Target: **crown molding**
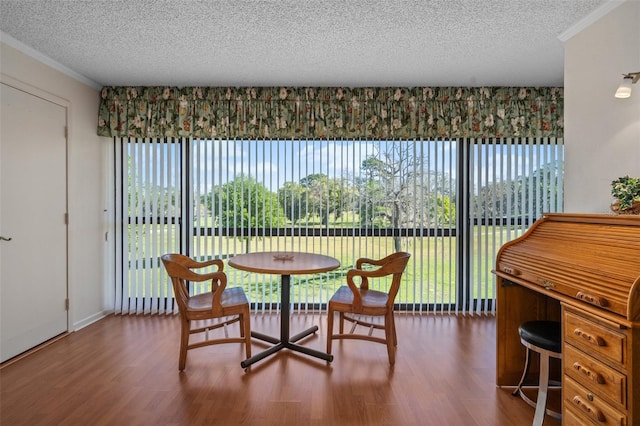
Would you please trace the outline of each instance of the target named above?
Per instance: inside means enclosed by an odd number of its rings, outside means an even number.
[[[25,44],[17,40],[4,32],[0,31],[0,41],[5,44],[38,61],[72,78],[97,90],[101,90],[102,86],[96,82],[88,78],[65,66]]]
[[[600,19],[614,9],[626,2],[628,0],[610,0],[579,21],[557,37],[562,43],[566,43],[571,38],[585,29]]]

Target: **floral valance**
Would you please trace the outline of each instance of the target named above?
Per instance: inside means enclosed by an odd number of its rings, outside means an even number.
[[[98,136],[147,137],[332,139],[337,138],[390,139],[480,137],[563,137],[563,89],[552,87],[465,87],[367,88],[254,87],[236,88],[212,87],[103,87],[101,94],[98,122]]]

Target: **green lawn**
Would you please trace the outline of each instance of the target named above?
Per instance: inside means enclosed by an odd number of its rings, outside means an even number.
[[[336,258],[342,263],[339,269],[323,274],[293,276],[291,298],[294,303],[326,303],[337,287],[344,284],[346,271],[351,268],[358,257],[380,258],[393,251],[392,237],[266,237],[247,240],[225,237],[195,237],[193,250],[194,256],[201,258],[215,257],[225,259],[236,254],[259,251],[273,251],[280,250],[322,253]],[[456,302],[457,288],[456,239],[449,237],[402,238],[402,249],[413,254],[403,277],[402,286],[396,303],[447,304]],[[137,238],[137,244],[132,245],[130,266],[128,276],[130,295],[157,296],[163,297],[171,295],[168,279],[158,259],[161,254],[174,251],[175,232],[170,232],[165,229],[150,233],[148,238]],[[491,273],[497,251],[502,244],[518,235],[513,231],[495,227],[478,227],[473,232],[469,261],[470,291],[474,298],[493,299],[494,277]],[[242,272],[225,266],[231,286],[242,285],[252,302],[278,303],[279,299],[279,277],[275,276]],[[385,282],[373,282],[372,287],[385,287]],[[136,262],[135,258],[146,259]],[[200,287],[197,292],[206,290]]]

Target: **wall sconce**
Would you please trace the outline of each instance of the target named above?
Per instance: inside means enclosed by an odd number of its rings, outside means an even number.
[[[637,83],[640,79],[640,72],[632,72],[634,73],[623,74],[623,81],[617,89],[615,93],[615,98],[630,98],[632,89],[632,84]]]

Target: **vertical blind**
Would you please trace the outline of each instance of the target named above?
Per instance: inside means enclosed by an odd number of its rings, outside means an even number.
[[[500,139],[475,139],[466,141],[467,150],[468,177],[467,181],[468,216],[465,242],[468,248],[464,255],[468,265],[465,269],[469,291],[461,295],[463,304],[469,312],[495,312],[495,279],[492,273],[497,252],[503,244],[523,234],[533,222],[547,212],[558,212],[563,210],[563,199],[564,151],[562,139],[548,138],[504,138]]]
[[[172,288],[159,260],[162,253],[179,252],[200,259],[228,257],[251,251],[300,250],[330,255],[341,261],[341,269],[323,274],[292,277],[292,301],[294,310],[322,310],[358,257],[379,258],[399,249],[413,253],[397,298],[398,308],[409,312],[453,312],[476,313],[495,312],[495,283],[491,270],[499,246],[523,233],[542,212],[562,210],[562,141],[550,138],[510,139],[402,140],[386,141],[358,140],[228,140],[114,138],[117,162],[115,171],[117,239],[116,243],[116,313],[162,313],[175,311]],[[279,309],[279,277],[247,273],[225,267],[231,286],[243,286],[255,311]],[[207,290],[204,283],[191,289],[194,294]]]
[[[163,313],[177,310],[169,281],[159,259],[162,254],[170,252],[181,252],[185,246],[182,225],[182,207],[184,203],[182,142],[174,139],[145,140],[141,139],[124,139],[115,145],[115,222],[116,226],[115,245],[115,313]]]

